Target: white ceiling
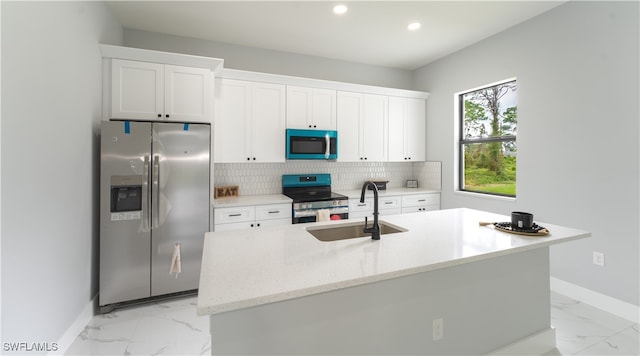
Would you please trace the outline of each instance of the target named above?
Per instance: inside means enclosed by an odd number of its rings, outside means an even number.
[[[499,32],[557,6],[566,1],[320,1],[113,1],[106,4],[125,28],[135,29],[273,50],[309,55],[373,65],[413,70]],[[338,16],[333,14],[332,7],[340,2],[350,7],[346,15]],[[407,30],[408,22],[419,21],[423,26],[413,33]]]

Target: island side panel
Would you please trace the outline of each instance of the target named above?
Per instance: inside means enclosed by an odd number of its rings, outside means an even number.
[[[211,315],[212,355],[225,354],[412,354],[484,354],[550,328],[549,247],[537,249],[370,284],[223,313]],[[433,341],[433,320],[439,318],[444,320],[444,331],[442,340]]]

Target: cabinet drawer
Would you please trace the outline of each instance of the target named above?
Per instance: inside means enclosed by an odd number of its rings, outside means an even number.
[[[350,215],[355,212],[363,212],[361,211],[367,212],[372,211],[374,206],[373,202],[373,198],[365,198],[365,202],[364,203],[360,203],[359,199],[350,199],[349,202],[349,211]]]
[[[291,219],[292,213],[291,214],[292,204],[275,204],[273,205],[260,205],[255,207],[256,220],[263,220],[276,219],[287,218]]]
[[[214,222],[216,225],[221,224],[234,223],[251,221],[255,220],[255,206],[246,206],[245,207],[223,208],[218,208],[214,209]]]
[[[401,197],[399,196],[393,196],[389,197],[383,197],[379,198],[379,209],[382,210],[398,208],[402,207],[401,206]]]
[[[440,195],[436,193],[432,194],[422,194],[408,195],[402,196],[402,208],[418,206],[435,205],[440,205]]]

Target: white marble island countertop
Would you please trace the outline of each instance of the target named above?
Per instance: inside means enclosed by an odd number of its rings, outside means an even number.
[[[207,233],[205,237],[197,309],[199,315],[208,315],[250,307],[420,273],[547,246],[590,236],[589,232],[540,222],[536,223],[547,228],[551,233],[545,237],[516,235],[495,230],[492,226],[479,226],[479,221],[498,222],[510,221],[510,217],[469,209],[452,209],[386,216],[379,220],[404,228],[409,231],[384,235],[377,242],[366,237],[327,242],[321,242],[305,230],[308,226],[350,224],[359,219],[337,222],[326,222]]]

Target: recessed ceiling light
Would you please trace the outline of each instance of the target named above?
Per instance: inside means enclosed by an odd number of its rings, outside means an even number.
[[[346,5],[337,5],[333,7],[333,12],[338,15],[341,15],[346,13],[348,9]]]
[[[418,30],[421,26],[422,25],[418,22],[412,22],[414,23],[410,23],[407,28],[408,28],[409,31],[414,31]]]

